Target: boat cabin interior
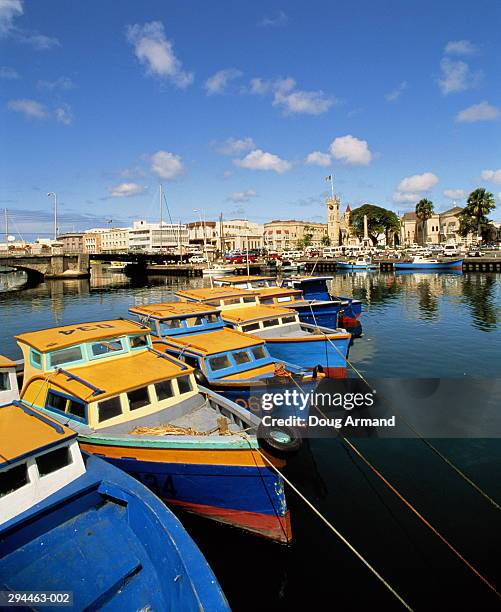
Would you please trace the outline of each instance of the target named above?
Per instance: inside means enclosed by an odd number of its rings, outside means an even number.
[[[16,363],[13,361],[1,355],[0,356],[0,406],[7,404],[18,399],[19,399],[18,385],[16,371]]]
[[[219,287],[183,290],[176,292],[176,296],[191,301],[195,301],[214,306],[223,310],[229,307],[233,308],[257,305],[259,302],[258,290],[249,290],[226,286],[224,287]]]
[[[283,287],[272,287],[270,288],[266,288],[259,290],[259,303],[265,305],[290,305],[295,302],[304,301],[302,291],[298,289]]]

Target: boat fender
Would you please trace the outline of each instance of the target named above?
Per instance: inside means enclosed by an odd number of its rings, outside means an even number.
[[[258,426],[256,436],[260,447],[268,453],[277,458],[286,458],[298,452],[302,446],[302,439],[298,429],[288,426],[265,425],[261,422]]]
[[[316,381],[318,373],[324,373],[324,369],[322,365],[320,363],[313,368],[312,378]]]
[[[203,372],[200,368],[195,368],[194,372],[194,376],[197,383],[203,386],[208,387],[210,386],[207,378]]]

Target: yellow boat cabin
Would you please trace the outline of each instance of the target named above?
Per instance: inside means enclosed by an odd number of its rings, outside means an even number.
[[[245,307],[259,304],[258,294],[258,290],[251,290],[225,286],[226,287],[220,287],[193,289],[183,290],[176,292],[176,296],[187,300],[199,302],[212,305],[223,310],[228,307],[236,308],[237,307]]]
[[[248,275],[232,275],[227,277],[219,277],[214,279],[215,284],[219,286],[228,286],[236,288],[251,289],[257,289],[269,287],[276,287],[277,283],[276,278],[272,276]]]

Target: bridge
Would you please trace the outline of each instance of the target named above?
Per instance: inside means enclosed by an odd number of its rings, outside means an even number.
[[[10,254],[0,254],[0,266],[4,267],[8,267],[27,272],[29,280],[39,281],[45,278],[49,279],[54,278],[85,278],[90,276],[90,258],[88,254],[67,254],[17,255]]]

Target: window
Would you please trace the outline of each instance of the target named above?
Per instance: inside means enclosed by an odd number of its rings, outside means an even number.
[[[252,347],[252,352],[256,360],[265,358],[266,356],[265,350],[263,346]]]
[[[208,323],[215,323],[219,321],[219,318],[217,314],[209,314],[205,316]]]
[[[158,401],[164,400],[174,396],[174,393],[171,381],[167,380],[154,384],[157,395]]]
[[[188,327],[199,326],[203,324],[203,317],[197,316],[199,317],[190,317],[186,319],[186,320]]]
[[[33,366],[39,369],[41,369],[42,365],[42,359],[41,354],[33,349],[30,349],[30,361]]]
[[[68,465],[72,462],[71,455],[68,445],[60,448],[35,458],[40,477],[47,475]]]
[[[182,394],[190,392],[192,389],[190,378],[189,376],[183,376],[177,378],[178,385],[179,389],[179,393]]]
[[[239,303],[240,303],[240,298],[228,298],[224,300],[221,300],[221,306],[234,304]]]
[[[149,396],[147,386],[142,388],[127,392],[127,395],[129,402],[130,409],[133,410],[146,406],[150,404]]]
[[[70,399],[69,401],[68,399],[67,413],[77,417],[81,419],[86,419],[85,409],[85,405],[83,403]]]
[[[176,329],[181,327],[181,320],[177,319],[174,319],[170,320],[166,320],[161,322],[160,325],[160,330],[161,334],[166,333],[173,329]]]
[[[119,352],[124,350],[123,339],[112,339],[107,341],[105,340],[97,342],[91,344],[90,349],[92,357],[98,357],[108,355],[115,352]]]
[[[15,466],[9,469],[0,472],[0,498],[26,485],[29,481],[27,467],[26,463]]]
[[[100,402],[98,404],[98,413],[99,423],[122,414],[122,409],[120,399],[121,398],[117,396]]]
[[[291,296],[282,296],[284,297],[279,297],[277,298],[277,302],[285,302],[293,300]]]
[[[263,321],[263,327],[266,328],[277,326],[279,324],[279,320],[277,319],[269,319],[271,320],[267,320]]]
[[[287,316],[282,318],[282,322],[283,324],[292,323],[296,321],[296,317],[294,316]]]
[[[241,364],[247,363],[251,361],[251,357],[247,351],[239,351],[237,352],[233,352],[232,354],[234,359],[236,363],[240,365]]]
[[[53,392],[49,391],[47,395],[46,404],[46,408],[56,410],[61,412],[65,412],[67,400],[67,398]]]
[[[80,346],[76,346],[60,350],[50,353],[50,361],[51,367],[55,367],[63,364],[68,363],[74,362],[82,360],[82,351]]]
[[[194,368],[198,368],[199,367],[199,363],[197,358],[192,356],[185,355],[181,357],[182,362],[183,361],[190,366]]]
[[[8,372],[0,372],[0,391],[7,391],[11,389],[9,374]]]
[[[231,366],[230,359],[229,361],[228,355],[224,354],[219,356],[213,357],[209,359],[209,364],[212,370],[215,371],[226,368]]]
[[[253,296],[248,296],[243,297],[243,303],[255,303],[256,298]]]
[[[249,324],[242,326],[242,331],[247,332],[258,330],[260,327],[259,323],[253,323]]]
[[[261,298],[260,301],[261,304],[273,304],[273,298]]]
[[[134,349],[148,347],[148,339],[146,335],[141,335],[139,336],[133,336],[129,337],[129,338],[131,349]]]

